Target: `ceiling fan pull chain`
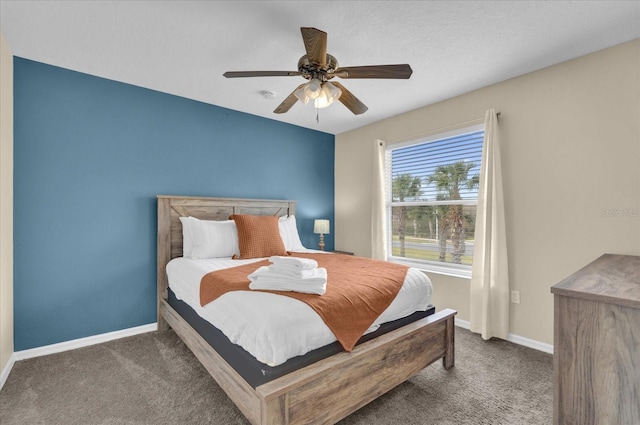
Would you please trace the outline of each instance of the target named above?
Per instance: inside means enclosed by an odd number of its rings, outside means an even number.
[[[319,108],[316,108],[316,121],[318,125],[319,123]]]

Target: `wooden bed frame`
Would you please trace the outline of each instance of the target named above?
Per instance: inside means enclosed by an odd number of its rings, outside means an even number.
[[[454,310],[446,309],[357,346],[351,353],[342,352],[254,388],[245,381],[167,302],[168,284],[165,266],[171,259],[182,255],[182,231],[179,216],[190,216],[210,220],[226,220],[232,213],[286,216],[295,214],[295,201],[165,196],[159,195],[158,200],[157,278],[158,290],[158,330],[167,330],[170,326],[189,348],[250,422],[256,425],[333,424],[405,381],[428,365],[440,359],[447,370],[454,366]]]

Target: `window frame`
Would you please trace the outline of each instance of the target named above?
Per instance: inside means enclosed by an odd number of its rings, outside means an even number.
[[[385,153],[385,199],[386,227],[387,261],[403,264],[427,272],[461,278],[470,279],[472,274],[472,265],[445,263],[438,261],[422,260],[403,257],[393,256],[393,243],[392,207],[407,206],[466,205],[478,206],[478,199],[447,200],[392,202],[392,183],[391,164],[392,151],[398,149],[420,144],[429,143],[451,138],[470,133],[481,131],[485,131],[484,121],[477,123],[470,123],[455,129],[438,131],[420,136],[414,136],[409,139],[392,142],[387,142]]]

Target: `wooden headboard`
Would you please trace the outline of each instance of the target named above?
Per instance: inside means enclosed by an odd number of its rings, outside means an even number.
[[[231,214],[244,214],[263,215],[286,216],[295,214],[296,202],[284,200],[241,199],[227,198],[175,196],[157,195],[157,212],[158,216],[157,231],[157,270],[158,300],[167,298],[167,291],[168,283],[165,269],[167,264],[171,259],[182,256],[182,227],[179,217],[190,216],[205,220],[227,220]]]

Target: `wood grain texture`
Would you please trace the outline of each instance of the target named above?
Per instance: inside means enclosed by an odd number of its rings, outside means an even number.
[[[166,301],[168,284],[165,269],[168,260],[182,254],[182,235],[179,216],[190,215],[203,219],[226,219],[232,213],[283,215],[295,214],[295,201],[246,200],[213,198],[158,196],[158,322],[171,326],[250,422],[255,425],[331,424],[336,422],[403,382],[426,366],[442,358],[444,367],[448,369],[454,366],[454,310],[446,309],[357,346],[351,353],[342,352],[253,389],[225,361]]]
[[[298,76],[302,74],[298,71],[228,71],[223,74],[224,77],[229,78],[255,77],[267,77],[292,76]]]
[[[368,107],[360,101],[360,100],[341,84],[339,82],[333,81],[332,84],[339,88],[342,92],[339,101],[345,105],[350,111],[356,115],[362,114],[368,110]]]
[[[412,70],[409,64],[396,64],[392,65],[378,65],[364,66],[342,67],[338,68],[335,73],[338,77],[346,79],[351,78],[364,79],[364,78],[387,79],[409,79],[412,74]]]
[[[183,197],[158,195],[158,205],[163,204],[165,209],[169,205],[169,222],[164,218],[163,226],[169,225],[170,250],[169,259],[182,256],[182,226],[179,218],[189,216],[204,220],[227,220],[231,214],[249,214],[282,216],[295,215],[296,201],[222,198],[204,197]],[[165,264],[158,263],[158,273],[164,274]],[[165,250],[166,246],[159,246],[158,251]],[[160,237],[161,226],[159,221],[158,231]],[[162,257],[166,258],[166,252],[162,251]],[[163,228],[163,233],[167,230]]]
[[[314,424],[335,423],[408,379],[426,366],[443,357],[446,350],[446,329],[453,324],[454,310],[444,310],[431,316],[358,346],[350,353],[344,352],[261,386],[256,389],[268,403],[274,396],[277,400],[285,393],[288,397],[288,409],[287,415],[290,424]],[[281,418],[285,416],[285,411],[275,417]]]
[[[640,257],[605,255],[552,288],[554,295],[554,425],[640,424],[640,308],[629,302],[629,288],[640,288],[632,285],[638,270],[634,267]],[[617,286],[620,290],[619,304],[615,303]],[[632,279],[630,287],[626,278]]]
[[[640,308],[640,256],[605,254],[578,271],[552,287],[551,291],[555,294],[569,296],[636,308]]]
[[[300,85],[286,97],[283,101],[273,112],[279,114],[288,112],[291,108],[298,100],[295,94],[295,92],[303,87],[306,83]]]
[[[448,320],[451,322],[447,324],[445,336],[446,340],[445,345],[445,351],[444,356],[442,359],[443,363],[443,367],[448,370],[454,367],[455,361],[455,329],[453,319],[453,315]]]
[[[326,67],[327,45],[327,33],[318,29],[309,27],[302,27],[301,32],[305,48],[309,62],[318,64],[322,67]]]
[[[168,299],[168,281],[165,269],[167,264],[171,258],[171,242],[170,238],[171,234],[170,213],[170,200],[166,199],[158,199],[157,206],[157,218],[158,222],[157,237],[157,326],[159,331],[166,330],[170,327],[161,312],[161,301]]]

